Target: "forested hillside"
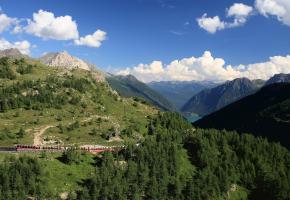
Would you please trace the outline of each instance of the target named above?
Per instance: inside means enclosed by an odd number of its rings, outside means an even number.
[[[290,83],[277,83],[270,85],[264,87],[255,94],[244,98],[214,113],[205,117],[194,123],[197,126],[204,128],[212,128],[232,130],[236,130],[240,132],[246,132],[251,133],[257,136],[263,136],[275,141],[277,141],[290,148],[290,120],[289,116],[290,110]]]
[[[79,165],[88,169],[79,171],[83,174],[84,179],[77,181],[78,185],[67,191],[69,199],[190,199],[202,200],[221,199],[238,200],[243,199],[288,200],[290,196],[290,154],[287,149],[275,143],[270,143],[265,139],[259,138],[249,135],[240,135],[234,132],[211,130],[194,129],[177,114],[165,113],[151,119],[148,125],[148,133],[142,142],[137,145],[133,143],[128,143],[127,148],[117,154],[107,153],[97,156],[87,163],[87,156],[74,152],[64,153],[56,162],[63,162],[63,168],[77,169]],[[52,168],[51,162],[58,165],[52,158],[48,159],[47,155],[35,159],[19,158],[12,162],[8,158],[1,166],[2,174],[0,183],[2,194],[1,199],[14,199],[25,196],[33,196],[42,199],[46,197],[55,198],[66,186],[61,184],[63,180],[55,180],[50,176],[42,173]],[[5,173],[10,170],[19,172],[16,179],[12,179],[16,174]],[[48,187],[41,187],[44,176]],[[19,165],[12,163],[32,163],[28,165]],[[59,187],[53,188],[53,180]],[[25,183],[30,180],[29,188]],[[34,184],[37,191],[30,187]],[[58,171],[51,171],[55,176]],[[27,180],[27,172],[31,174]],[[39,169],[39,164],[45,168]],[[38,170],[31,170],[38,167]]]

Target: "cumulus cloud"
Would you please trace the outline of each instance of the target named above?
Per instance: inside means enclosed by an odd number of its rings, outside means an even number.
[[[97,48],[101,46],[101,42],[105,40],[106,38],[106,32],[105,32],[101,30],[98,30],[93,33],[94,34],[83,36],[85,37],[80,37],[80,38],[74,41],[76,45],[82,45],[86,46],[93,47]]]
[[[12,25],[15,23],[16,23],[17,19],[15,18],[11,18],[7,16],[8,15],[2,13],[1,15],[0,13],[0,33],[1,33],[6,30]]]
[[[255,4],[254,7],[240,3],[234,3],[230,8],[226,9],[226,18],[233,18],[233,22],[225,21],[221,20],[219,16],[212,17],[208,17],[206,13],[201,17],[197,19],[198,25],[203,29],[210,33],[214,34],[219,30],[223,30],[223,29],[236,27],[244,25],[247,21],[248,17],[255,11],[260,14],[266,17],[274,16],[285,25],[290,26],[290,0],[255,0]]]
[[[248,17],[253,11],[253,7],[240,3],[235,3],[228,9],[227,10],[227,17],[234,17],[234,22],[230,23],[227,23],[229,27],[234,27],[244,25],[242,24],[246,23]]]
[[[227,15],[231,17],[232,16],[240,18],[241,17],[245,18],[246,17],[253,11],[253,8],[250,6],[240,3],[234,3],[227,11]]]
[[[30,52],[31,45],[27,40],[19,41],[12,43],[2,38],[1,40],[0,38],[0,50],[10,49],[11,48],[15,48],[19,49],[20,52],[24,54],[29,54]]]
[[[270,57],[269,61],[261,63],[256,63],[248,65],[240,65],[238,66],[226,65],[224,59],[220,58],[214,58],[210,51],[205,51],[201,57],[196,57],[184,58],[180,60],[175,60],[165,66],[161,61],[154,61],[150,64],[140,64],[134,67],[124,69],[116,73],[122,75],[126,75],[131,74],[135,76],[140,80],[144,82],[159,81],[166,81],[170,80],[179,81],[188,81],[193,80],[204,81],[202,80],[220,81],[231,80],[237,78],[243,77],[247,77],[251,79],[263,79],[265,80],[278,73],[290,73],[290,55],[284,57],[280,56]]]
[[[207,17],[207,13],[204,13],[202,17],[198,18],[197,19],[198,25],[203,29],[210,33],[216,33],[217,30],[221,30],[225,28],[225,22],[221,21],[219,17],[220,16],[211,17]]]
[[[284,24],[290,26],[290,1],[288,0],[256,0],[255,5],[255,6],[260,13],[266,17],[270,15],[276,16],[278,20],[282,22]]]
[[[37,13],[33,13],[33,19],[28,21],[28,25],[25,28],[26,32],[33,35],[40,37],[44,39],[66,40],[78,39],[79,35],[76,22],[72,20],[72,17],[68,15],[64,16],[55,17],[55,15],[51,12],[45,11],[40,9]]]
[[[214,34],[215,33],[219,30],[223,30],[223,29],[236,27],[241,26],[246,23],[248,16],[253,12],[253,8],[250,6],[240,3],[234,3],[230,8],[226,9],[227,13],[227,17],[232,18],[233,18],[233,22],[222,21],[219,16],[212,17],[208,17],[206,12],[203,16],[199,18],[197,18],[197,20],[199,27],[205,30],[210,33]]]

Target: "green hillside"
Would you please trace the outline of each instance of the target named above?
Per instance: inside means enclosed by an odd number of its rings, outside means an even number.
[[[139,101],[128,98],[122,98],[105,82],[98,82],[99,76],[103,76],[98,72],[91,72],[77,69],[70,71],[63,68],[49,67],[32,60],[26,59],[15,60],[1,57],[0,62],[0,146],[17,144],[95,144],[106,143],[113,144],[129,137],[130,138],[140,139],[146,131],[147,117],[154,114],[158,111],[150,106]]]
[[[64,196],[68,199],[88,200],[115,199],[157,199],[165,200],[169,199],[184,200],[256,200],[260,199],[271,200],[288,200],[290,196],[290,153],[287,149],[276,143],[270,143],[266,140],[249,135],[240,135],[234,132],[211,130],[194,129],[179,115],[171,113],[161,113],[148,122],[148,132],[142,142],[138,145],[128,143],[127,148],[115,154],[109,153],[94,155],[71,151],[66,152],[62,154],[56,153],[31,154],[8,157],[1,154],[0,171],[0,199],[6,200],[15,199],[25,199],[30,196],[39,199],[58,199]]]
[[[0,153],[0,200],[28,199],[111,200],[117,199],[206,200],[251,200],[262,199],[288,200],[290,196],[290,151],[279,144],[246,134],[242,135],[232,132],[213,130],[196,129],[177,113],[161,112],[138,98],[126,98],[119,96],[101,77],[101,73],[76,69],[68,70],[64,68],[48,67],[32,60],[26,59],[15,60],[6,58],[0,58],[1,81],[0,96],[0,146],[10,146],[14,144],[55,145],[65,145],[104,144],[108,145],[123,144],[126,147],[117,152],[107,152],[93,154],[71,149],[61,152],[32,152]],[[264,89],[269,96],[276,92],[280,95],[270,103],[290,94],[286,85],[278,89]],[[288,93],[280,93],[285,86]]]

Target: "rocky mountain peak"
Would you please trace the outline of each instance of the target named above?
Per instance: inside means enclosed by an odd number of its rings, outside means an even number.
[[[61,67],[69,69],[75,69],[77,68],[86,70],[90,71],[92,69],[92,65],[87,63],[84,61],[76,57],[72,56],[65,51],[61,51],[63,52],[52,53],[48,53],[44,55],[44,56],[40,58],[40,61],[49,66],[54,67]]]

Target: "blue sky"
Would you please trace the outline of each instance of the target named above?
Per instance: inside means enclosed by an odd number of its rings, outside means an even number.
[[[290,27],[287,23],[289,13],[284,14],[285,19],[268,11],[264,15],[255,8],[255,0],[238,1],[226,0],[222,1],[204,0],[100,0],[77,0],[71,1],[61,0],[0,0],[0,5],[4,14],[11,18],[18,18],[33,19],[32,15],[40,10],[53,13],[55,17],[69,15],[76,24],[80,38],[100,30],[106,32],[106,39],[101,41],[101,45],[97,48],[86,45],[76,45],[73,40],[57,40],[43,37],[23,31],[17,34],[11,34],[11,28],[1,33],[1,37],[12,43],[18,41],[26,40],[31,44],[30,55],[36,57],[46,52],[66,50],[73,55],[89,61],[104,69],[114,70],[137,66],[141,63],[149,64],[155,61],[162,61],[162,65],[167,64],[176,59],[180,60],[185,58],[202,56],[207,49],[214,58],[221,58],[228,64],[235,66],[242,64],[246,65],[259,62],[267,62],[271,56],[285,56],[290,54]],[[205,13],[210,17],[218,16],[222,22],[232,23],[234,17],[227,17],[226,9],[231,7],[234,3],[240,3],[253,7],[253,11],[246,18],[246,22],[234,28],[227,28],[211,33],[201,27],[196,21]],[[286,8],[286,12],[290,12],[286,0],[278,0]]]

